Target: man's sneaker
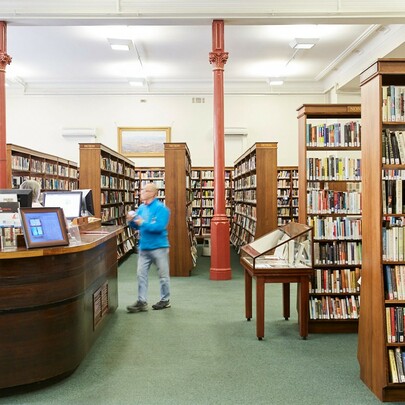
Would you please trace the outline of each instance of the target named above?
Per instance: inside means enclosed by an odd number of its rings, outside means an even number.
[[[162,300],[157,303],[151,306],[155,310],[162,310],[160,309],[170,308],[170,302],[169,300],[165,301]]]
[[[149,310],[148,309],[148,304],[145,302],[139,301],[139,300],[134,304],[126,307],[126,308],[128,312],[133,313],[141,312]]]

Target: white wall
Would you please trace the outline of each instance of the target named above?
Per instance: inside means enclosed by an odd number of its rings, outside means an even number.
[[[186,142],[189,147],[193,166],[213,166],[213,141],[212,137],[213,119],[213,111],[212,96],[204,96],[205,103],[192,103],[192,95],[170,96],[97,95],[91,96],[37,96],[7,95],[6,117],[7,129],[7,142],[63,157],[79,163],[78,142],[87,142],[88,140],[62,138],[61,128],[97,128],[97,136],[95,140],[117,151],[117,127],[124,126],[142,127],[167,126],[172,128],[172,142]],[[260,95],[256,96],[240,95],[227,95],[225,99],[225,127],[243,127],[248,129],[248,136],[242,139],[244,151],[255,142],[278,142],[278,165],[297,165],[298,152],[296,108],[306,103],[327,103],[330,95]],[[138,166],[164,166],[163,158],[137,159],[133,159]],[[226,165],[231,167],[240,154],[237,146],[232,142],[232,150],[226,152]],[[349,102],[360,102],[360,96],[352,96]]]

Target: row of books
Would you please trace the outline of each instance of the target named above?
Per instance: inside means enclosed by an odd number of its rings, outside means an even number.
[[[134,168],[129,166],[124,165],[122,162],[117,161],[113,160],[110,158],[102,158],[101,161],[101,169],[116,173],[116,174],[123,175],[129,177],[133,179],[136,177],[136,172]]]
[[[353,217],[331,217],[309,216],[307,222],[309,226],[313,227],[313,235],[314,239],[322,239],[359,240],[362,238],[362,232],[361,219]]]
[[[399,347],[395,348],[389,348],[388,351],[389,364],[390,374],[390,381],[393,383],[401,383],[405,382],[405,352]]]
[[[234,196],[235,201],[242,202],[247,202],[256,203],[256,189],[253,189],[251,190],[235,191]]]
[[[405,141],[403,131],[392,131],[388,128],[382,131],[382,164],[405,164]]]
[[[145,171],[136,171],[135,178],[140,179],[140,178],[145,179],[151,179],[164,178],[165,176],[165,171],[163,170],[147,170]]]
[[[391,85],[387,86],[382,86],[382,121],[405,121],[404,104],[404,96],[405,88],[400,86]]]
[[[248,172],[256,169],[256,155],[252,155],[249,159],[242,162],[235,167],[234,172],[234,177],[236,177],[244,174]]]
[[[310,319],[358,319],[360,310],[360,295],[351,295],[344,297],[323,296],[319,298],[312,296],[310,298],[309,305]]]
[[[290,174],[290,170],[279,170],[277,174],[277,178],[281,178],[290,179]],[[291,177],[294,178],[298,179],[298,170],[293,170],[291,171],[292,175]]]
[[[405,209],[405,187],[403,183],[405,180],[399,178],[394,179],[386,180],[382,180],[382,196],[383,210],[383,214],[402,214]]]
[[[360,147],[361,143],[361,124],[357,121],[355,122],[348,122],[343,125],[339,122],[329,125],[325,124],[317,125],[313,125],[310,123],[306,123],[306,145],[310,147]]]
[[[249,204],[240,204],[236,207],[235,208],[235,216],[234,220],[237,221],[237,219],[236,214],[240,214],[244,216],[247,216],[252,218],[256,218],[256,207]]]
[[[234,188],[235,190],[239,190],[250,187],[256,187],[256,174],[251,175],[234,181]]]
[[[388,261],[405,261],[405,227],[401,226],[395,226],[391,227],[382,227],[382,242],[383,260]]]
[[[338,157],[332,155],[323,158],[315,157],[308,157],[306,161],[307,180],[361,180],[361,159],[348,157]]]
[[[387,339],[387,343],[404,343],[404,307],[399,306],[393,307],[385,307],[386,315],[386,323]]]
[[[101,221],[104,222],[116,221],[119,217],[125,216],[125,207],[122,205],[118,206],[101,208]]]
[[[323,190],[310,190],[307,194],[307,212],[310,214],[361,214],[361,193],[357,191],[345,191]]]
[[[405,300],[405,265],[384,265],[383,268],[384,277],[385,285],[385,298],[388,300]]]
[[[314,274],[311,278],[310,285],[310,293],[355,293],[360,291],[360,287],[359,283],[361,271],[359,267],[346,269],[315,269]]]
[[[116,191],[102,191],[100,195],[100,200],[101,204],[109,204],[124,203],[130,204],[134,202],[134,196],[132,192]]]
[[[359,241],[332,241],[328,242],[314,242],[313,246],[314,252],[314,263],[319,265],[323,264],[344,265],[360,265],[362,261],[362,243]]]

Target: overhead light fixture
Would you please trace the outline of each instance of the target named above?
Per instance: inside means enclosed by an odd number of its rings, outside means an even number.
[[[111,49],[121,51],[129,51],[133,48],[133,44],[131,40],[125,39],[115,39],[107,38],[107,40],[111,47]]]
[[[129,82],[130,85],[134,87],[143,87],[145,83],[144,84],[144,80],[140,79],[130,79]]]
[[[284,80],[281,78],[271,78],[269,79],[268,80],[268,84],[272,86],[277,86],[282,85],[284,84]]]
[[[319,38],[296,38],[291,42],[289,43],[290,47],[294,49],[310,49],[316,45],[319,40]]]

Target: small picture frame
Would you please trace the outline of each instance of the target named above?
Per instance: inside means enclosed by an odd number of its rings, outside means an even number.
[[[26,246],[28,249],[33,248],[37,248],[61,246],[65,246],[69,245],[68,234],[66,228],[66,222],[62,208],[56,207],[39,207],[37,208],[20,208],[19,210]]]
[[[171,140],[171,127],[118,127],[118,150],[121,155],[128,157],[164,157],[164,143],[169,143]]]

